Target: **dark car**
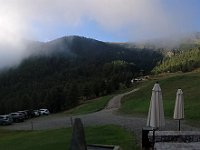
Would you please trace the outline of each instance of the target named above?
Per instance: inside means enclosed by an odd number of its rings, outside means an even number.
[[[22,113],[24,115],[24,119],[28,119],[29,117],[27,111],[18,111],[18,113]]]
[[[33,110],[24,110],[25,113],[26,111],[27,117],[27,118],[31,118],[35,117],[35,114]]]
[[[24,114],[17,112],[12,113],[10,114],[13,119],[13,122],[23,122],[25,117],[24,118]]]
[[[0,125],[8,125],[12,124],[13,120],[11,116],[9,115],[0,115]]]

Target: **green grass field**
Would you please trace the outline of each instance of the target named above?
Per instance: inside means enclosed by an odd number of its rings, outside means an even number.
[[[63,114],[72,115],[86,114],[96,112],[105,108],[105,107],[111,98],[118,94],[124,93],[130,91],[134,89],[136,87],[131,87],[129,88],[128,88],[116,91],[111,95],[100,97],[92,100],[88,100],[86,101],[82,104],[76,107],[64,112]]]
[[[174,109],[176,94],[178,88],[182,89],[184,93],[185,111],[185,119],[188,120],[196,121],[200,121],[200,73],[194,73],[180,74],[181,73],[170,76],[168,76],[157,78],[157,80],[151,80],[147,81],[140,86],[140,90],[130,95],[125,97],[122,101],[122,106],[120,110],[123,113],[127,114],[142,115],[147,116],[150,102],[152,89],[155,82],[158,81],[161,87],[162,91],[163,98],[164,112],[166,117],[172,118]]]
[[[12,131],[0,130],[0,149],[3,150],[65,150],[69,149],[70,141],[72,132],[71,128],[65,128],[61,129],[50,130],[38,131]],[[123,149],[124,150],[134,150],[139,149],[138,145],[136,143],[134,136],[120,127],[113,125],[109,125],[105,126],[86,127],[85,132],[87,144],[101,144],[116,145],[120,145]]]
[[[112,95],[108,95],[110,96],[106,96],[91,100],[85,102],[85,103],[74,108],[65,112],[65,114],[75,115],[82,114],[86,114],[94,112],[96,112],[103,109],[107,104],[109,100],[114,96]]]

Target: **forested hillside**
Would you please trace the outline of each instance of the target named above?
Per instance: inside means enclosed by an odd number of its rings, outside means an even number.
[[[171,51],[171,55],[166,57],[154,68],[152,72],[158,74],[156,73],[169,72],[178,72],[176,71],[188,72],[200,67],[200,47],[196,47],[194,48],[185,50],[179,49],[181,50],[176,50],[172,52]]]
[[[26,48],[36,52],[32,56],[22,61],[22,63],[18,66],[1,71],[0,78],[0,112],[1,114],[24,109],[37,109],[42,107],[50,109],[51,112],[55,112],[71,108],[79,104],[80,101],[108,94],[122,87],[129,87],[131,79],[138,76],[141,70],[148,74],[156,64],[156,63],[162,59],[162,54],[153,50],[145,49],[128,48],[121,45],[108,43],[82,37],[74,36],[69,37],[65,37],[45,43],[41,43],[33,42]]]

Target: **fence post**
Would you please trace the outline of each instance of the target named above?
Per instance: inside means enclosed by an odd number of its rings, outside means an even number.
[[[31,121],[31,129],[33,132],[33,121]]]

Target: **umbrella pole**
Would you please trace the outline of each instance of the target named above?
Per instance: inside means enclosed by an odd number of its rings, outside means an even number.
[[[153,127],[153,148],[154,150],[155,138],[155,129]]]
[[[180,130],[180,118],[179,120],[179,132]]]

